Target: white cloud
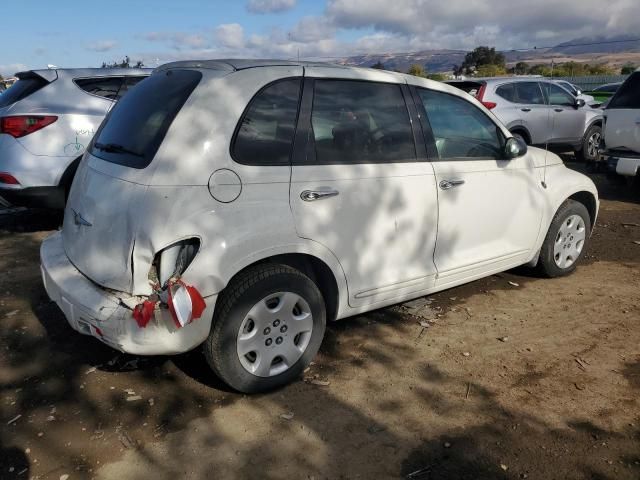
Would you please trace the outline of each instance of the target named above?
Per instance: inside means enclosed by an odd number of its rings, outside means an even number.
[[[216,27],[214,35],[219,45],[227,48],[236,49],[241,49],[244,45],[244,31],[242,25],[235,23],[230,24],[222,24]]]
[[[117,42],[112,40],[103,40],[91,43],[85,47],[89,50],[99,52],[104,52],[112,50],[117,46]]]
[[[286,11],[294,8],[296,4],[296,0],[249,0],[246,7],[249,12],[258,14],[275,13]]]
[[[6,78],[12,76],[17,72],[29,70],[29,68],[26,64],[16,63],[14,64],[8,64],[0,65],[0,75]]]

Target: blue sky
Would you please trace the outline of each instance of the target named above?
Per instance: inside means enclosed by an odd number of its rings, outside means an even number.
[[[580,37],[637,32],[637,20],[640,16],[640,2],[636,0],[610,0],[605,8],[600,0],[564,0],[560,9],[556,0],[242,0],[235,1],[193,0],[111,0],[99,8],[95,2],[69,0],[45,1],[10,0],[1,6],[3,47],[0,51],[0,74],[6,75],[22,69],[45,67],[48,63],[64,67],[98,66],[104,61],[118,60],[125,55],[142,60],[149,66],[177,59],[194,58],[236,57],[313,58],[365,53],[391,53],[436,48],[469,49],[481,44],[507,49],[552,44]]]

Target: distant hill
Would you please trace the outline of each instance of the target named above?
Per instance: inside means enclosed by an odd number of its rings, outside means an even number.
[[[552,59],[557,63],[570,61],[600,63],[605,63],[617,68],[627,62],[640,64],[640,40],[634,40],[640,38],[640,34],[634,36],[617,36],[611,37],[597,36],[580,38],[561,43],[551,48],[538,49],[525,51],[504,51],[508,65],[520,61],[524,61],[528,63],[550,63]],[[424,66],[429,73],[451,72],[454,65],[461,65],[467,51],[461,50],[440,49],[419,51],[409,55],[405,53],[393,54],[373,54],[353,56],[342,59],[339,63],[368,67],[380,62],[389,70],[407,71],[412,64],[418,64]]]

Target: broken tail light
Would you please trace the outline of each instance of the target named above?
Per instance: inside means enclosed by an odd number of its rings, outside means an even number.
[[[18,115],[20,116],[12,116],[0,117],[0,133],[8,134],[15,138],[23,137],[39,130],[57,121],[58,117],[54,116]]]
[[[180,281],[170,283],[168,290],[168,300],[167,302],[169,310],[177,327],[180,328],[190,323],[194,320],[200,318],[206,306],[204,299],[195,287],[187,285]]]

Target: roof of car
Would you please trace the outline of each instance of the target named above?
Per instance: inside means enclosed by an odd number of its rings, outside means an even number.
[[[275,66],[300,66],[307,67],[316,66],[342,68],[354,68],[343,65],[334,64],[319,62],[282,60],[274,59],[213,59],[211,60],[191,60],[171,62],[160,66],[155,70],[163,70],[173,68],[199,68],[221,70],[229,71],[229,72],[251,68]]]

